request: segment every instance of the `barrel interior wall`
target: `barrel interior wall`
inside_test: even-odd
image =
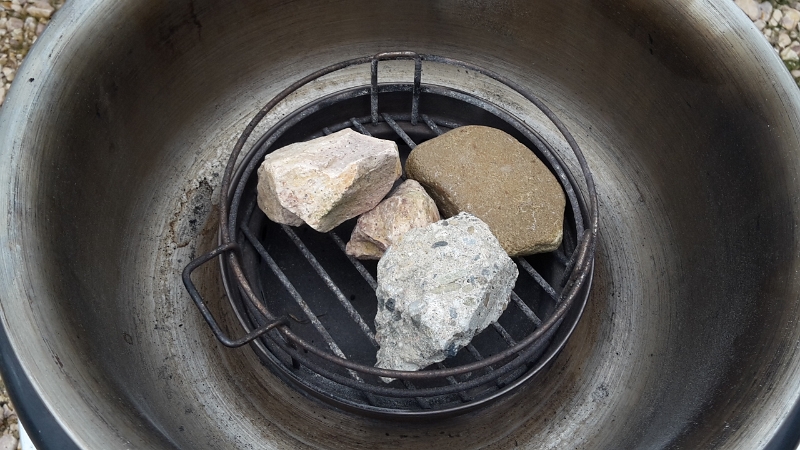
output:
[[[774,90],[737,77],[727,60],[747,57],[749,50],[732,36],[715,34],[701,38],[716,44],[716,56],[678,27],[700,28],[712,23],[704,10],[680,11],[679,2],[639,8],[639,2],[572,1],[564,2],[419,1],[399,7],[391,2],[235,2],[140,2],[113,7],[88,0],[74,0],[53,25],[83,29],[71,39],[89,42],[77,55],[67,54],[68,40],[52,41],[52,74],[44,70],[47,55],[34,52],[25,70],[35,80],[9,97],[9,108],[40,84],[44,107],[30,113],[31,124],[14,144],[14,170],[32,172],[7,186],[18,204],[35,205],[41,213],[14,211],[11,219],[27,247],[23,268],[40,287],[32,307],[26,300],[3,305],[3,313],[26,319],[47,342],[26,344],[32,359],[23,362],[55,399],[63,391],[90,420],[74,429],[80,441],[95,449],[109,446],[95,439],[129,441],[144,448],[294,447],[401,448],[437,441],[458,447],[562,446],[623,447],[750,443],[770,400],[784,397],[769,420],[780,420],[794,400],[796,357],[788,344],[796,341],[795,235],[797,146],[796,105],[769,106]],[[456,57],[504,74],[526,86],[559,114],[585,151],[598,182],[602,217],[594,285],[585,316],[552,368],[517,395],[464,417],[420,425],[367,419],[336,410],[301,396],[274,377],[248,348],[230,351],[217,345],[179,284],[180,271],[189,259],[214,246],[217,185],[228,149],[261,104],[300,76],[337,61],[398,48]],[[214,311],[233,331],[237,320],[227,307],[213,267],[195,274],[201,289],[212,297]],[[752,62],[743,72],[768,79],[769,68]],[[63,409],[58,414],[66,423],[77,419]],[[104,427],[104,433],[90,433],[90,426]],[[720,426],[692,426],[693,420]],[[56,369],[54,354],[66,365]],[[725,422],[740,428],[724,432]],[[18,342],[25,333],[12,329]]]

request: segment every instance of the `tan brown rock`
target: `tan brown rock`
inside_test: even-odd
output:
[[[435,203],[420,184],[413,180],[407,180],[393,191],[390,196],[373,209],[360,216],[352,233],[351,238],[346,247],[347,254],[363,259],[380,259],[388,247],[396,242],[411,229],[425,226],[440,220],[440,216]]]
[[[559,246],[562,238],[565,196],[562,188],[554,176],[532,151],[503,131],[483,126],[465,126],[451,131],[421,144],[412,151],[406,163],[407,176],[420,182],[434,199],[444,217],[450,217],[463,211],[475,215],[487,224],[510,256],[516,256],[553,251]]]
[[[297,226],[304,222],[316,230],[323,232],[329,231],[341,223],[374,208],[390,190],[402,172],[397,145],[393,142],[362,135],[349,128],[336,133],[309,141],[292,144],[274,151],[266,156],[258,171],[258,205],[270,219],[276,222]]]

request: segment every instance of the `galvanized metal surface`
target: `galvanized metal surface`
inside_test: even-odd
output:
[[[696,1],[434,2],[261,2],[108,2],[75,0],[52,22],[22,68],[0,116],[0,197],[7,213],[0,216],[0,318],[24,373],[77,445],[86,448],[414,448],[423,444],[471,448],[653,448],[759,448],[769,442],[800,396],[797,221],[799,124],[796,86],[754,28],[727,2]],[[217,343],[184,293],[179,273],[188,260],[214,247],[214,213],[203,207],[214,194],[225,155],[256,109],[295,79],[326,64],[397,48],[453,56],[507,75],[553,106],[584,150],[598,183],[602,223],[590,306],[563,352],[534,388],[478,412],[448,420],[415,425],[359,418],[321,406],[283,386],[245,348],[232,352]],[[483,91],[514,112],[520,101],[497,86],[476,81],[470,73],[441,73],[442,83]],[[266,122],[270,123],[310,98],[345,87],[350,80],[330,79],[292,99]],[[556,137],[539,116],[525,117],[539,132]],[[210,280],[199,288],[223,294]],[[197,277],[213,280],[211,267]]]

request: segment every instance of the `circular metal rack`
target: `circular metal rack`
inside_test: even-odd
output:
[[[514,390],[547,366],[564,345],[582,313],[591,284],[598,219],[595,185],[581,150],[562,122],[538,99],[508,79],[468,63],[444,57],[395,51],[341,62],[308,75],[277,95],[256,114],[236,143],[224,173],[221,187],[219,247],[189,263],[182,276],[189,294],[219,341],[230,348],[249,344],[265,364],[284,381],[306,393],[343,408],[368,415],[392,418],[446,416],[469,411]],[[353,219],[324,235],[305,226],[294,228],[270,222],[256,206],[256,169],[267,153],[290,143],[308,140],[349,127],[361,133],[397,142],[403,158],[419,143],[462,125],[483,124],[507,131],[534,152],[556,176],[567,196],[563,244],[553,253],[514,259],[521,271],[508,307],[498,321],[475,337],[471,343],[451,358],[414,373],[374,367],[377,348],[372,322],[376,309],[376,263],[354,259],[344,253],[345,241],[353,226]],[[422,64],[443,64],[479,73],[519,93],[553,123],[570,146],[581,172],[579,178],[570,172],[555,148],[536,131],[499,106],[462,90],[422,83]],[[371,84],[325,96],[286,116],[262,135],[240,159],[245,144],[266,114],[293,92],[327,74],[362,64],[371,64]],[[228,299],[246,335],[234,340],[219,326],[190,278],[193,270],[218,257]],[[412,83],[378,83],[379,60],[414,60],[414,78]],[[396,379],[388,385],[381,377]]]

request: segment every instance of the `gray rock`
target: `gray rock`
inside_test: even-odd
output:
[[[363,259],[380,259],[388,247],[399,240],[406,233],[411,229],[426,226],[441,219],[435,203],[420,184],[413,180],[407,180],[396,189],[375,208],[360,216],[352,233],[351,238],[346,247],[347,254]]]
[[[473,214],[486,223],[509,255],[515,256],[554,251],[560,244],[562,239],[564,212],[566,201],[564,191],[555,177],[530,149],[502,130],[481,126],[464,126],[422,143],[412,151],[406,163],[407,175],[424,186],[438,206],[443,217],[449,217],[463,211]]]
[[[390,247],[378,265],[378,311],[375,321],[379,345],[376,367],[410,371],[414,371],[454,355],[479,332],[498,319],[508,304],[510,294],[518,275],[518,270],[484,222],[469,213],[462,213],[453,217],[424,227],[410,230],[394,245]]]
[[[397,145],[393,142],[362,135],[350,129],[345,129],[333,134],[304,142],[292,144],[274,151],[266,156],[258,171],[258,205],[272,221],[295,226],[306,223],[317,231],[327,232],[343,222],[374,208],[390,190],[402,171]]]

